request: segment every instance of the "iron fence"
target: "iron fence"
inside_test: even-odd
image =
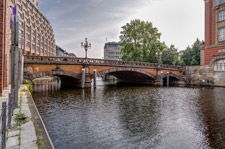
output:
[[[1,140],[0,145],[0,149],[5,149],[6,147],[7,136],[8,130],[10,130],[12,126],[11,125],[12,118],[14,109],[15,109],[15,98],[13,97],[14,93],[13,93],[14,91],[13,90],[11,94],[10,92],[8,99],[8,104],[7,106],[7,102],[2,102],[2,107],[0,120],[1,132],[0,136]]]

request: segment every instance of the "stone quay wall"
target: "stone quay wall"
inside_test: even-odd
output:
[[[186,81],[187,85],[191,85],[208,86],[212,86],[216,85],[214,79],[215,81],[214,76],[214,71],[212,66],[210,65],[206,65],[204,66],[187,66],[186,69]],[[225,87],[225,82],[224,85]]]

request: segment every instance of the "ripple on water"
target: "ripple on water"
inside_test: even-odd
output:
[[[198,88],[178,88],[174,87],[168,88],[142,87],[101,87],[95,89],[79,90],[81,89],[70,90],[64,90],[53,93],[34,93],[34,100],[45,122],[50,135],[56,148],[61,149],[75,149],[73,148],[98,149],[137,148],[154,148],[159,149],[180,148],[184,149],[207,148],[219,148],[224,147],[223,141],[225,138],[225,131],[224,127],[225,121],[225,89],[221,88],[210,89]]]

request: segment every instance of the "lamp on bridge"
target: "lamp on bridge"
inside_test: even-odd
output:
[[[83,42],[85,43],[81,42],[81,47],[85,49],[85,57],[87,60],[87,52],[88,48],[91,48],[91,43],[88,43],[87,38],[85,38],[85,42]]]

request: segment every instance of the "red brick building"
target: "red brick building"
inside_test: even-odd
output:
[[[19,19],[19,46],[22,50],[24,55],[29,55],[52,56],[56,56],[56,50],[55,39],[52,28],[49,21],[45,16],[39,9],[39,0],[0,0],[0,95],[5,87],[8,87],[9,83],[9,64],[10,50],[11,40],[10,19],[10,15],[14,6],[17,5],[17,15]]]
[[[217,70],[217,66],[219,70],[225,70],[225,65],[223,59],[223,56],[225,59],[225,1],[223,0],[204,0],[205,2],[205,44],[204,49],[201,50],[201,65],[206,65],[211,64],[209,63],[215,64],[215,70]],[[221,60],[222,58],[222,61],[218,62],[219,64],[217,65],[217,60]]]

